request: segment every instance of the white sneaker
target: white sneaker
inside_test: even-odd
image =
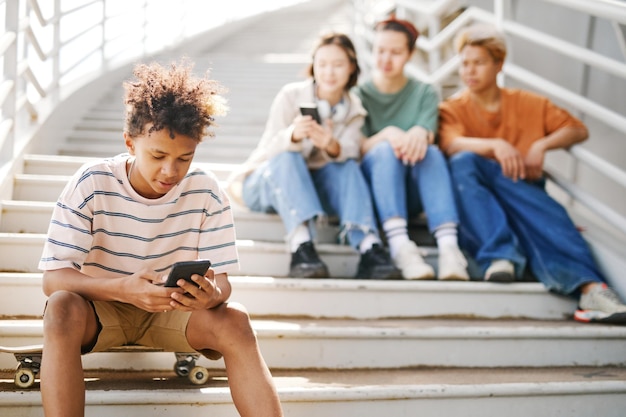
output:
[[[504,283],[513,282],[515,279],[515,273],[514,266],[509,260],[503,259],[498,259],[493,261],[492,261],[485,273],[484,280],[492,282],[500,282]]]
[[[417,246],[413,241],[409,240],[402,245],[393,260],[396,267],[401,270],[403,278],[414,280],[427,280],[435,278],[435,273],[433,268],[427,263],[423,259]]]
[[[439,250],[438,267],[438,280],[453,280],[468,281],[470,278],[466,268],[467,268],[467,261],[460,249],[456,246],[445,246]]]
[[[604,284],[593,285],[591,290],[585,294],[582,294],[579,300],[579,307],[574,316],[577,321],[586,322],[603,322],[621,324],[626,323],[626,305],[623,304],[616,293]]]

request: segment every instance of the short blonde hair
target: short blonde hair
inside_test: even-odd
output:
[[[454,47],[459,54],[465,46],[480,46],[485,48],[496,62],[504,61],[507,53],[506,42],[503,34],[494,27],[486,24],[477,24],[465,28],[458,33],[454,41]]]

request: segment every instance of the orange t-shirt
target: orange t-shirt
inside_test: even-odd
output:
[[[533,142],[563,127],[585,127],[582,122],[565,110],[555,105],[548,99],[534,93],[517,89],[502,88],[500,110],[496,112],[488,112],[472,100],[467,90],[440,103],[439,128],[439,146],[444,152],[456,137],[501,138],[512,144],[524,156]]]

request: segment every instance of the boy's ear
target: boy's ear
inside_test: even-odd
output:
[[[134,155],[134,141],[127,132],[124,132],[123,135],[126,147],[127,147],[129,154]]]
[[[498,72],[501,72],[503,68],[504,62],[503,60],[500,60],[496,62],[498,66]]]

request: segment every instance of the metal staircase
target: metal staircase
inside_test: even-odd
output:
[[[358,256],[351,248],[334,243],[335,226],[329,224],[321,231],[319,251],[334,276],[342,279],[305,280],[286,277],[289,255],[283,240],[284,230],[278,216],[249,212],[245,207],[234,208],[242,271],[233,277],[233,300],[242,302],[251,313],[264,356],[272,371],[287,416],[490,416],[505,415],[622,416],[626,405],[626,327],[580,324],[571,320],[575,301],[548,293],[539,282],[523,282],[507,285],[479,282],[452,282],[364,281],[349,279],[355,272]],[[64,128],[51,130],[56,150],[43,152],[48,146],[33,146],[19,157],[0,205],[0,346],[42,343],[41,313],[46,300],[40,288],[41,274],[36,269],[53,204],[69,176],[88,158],[113,155],[125,151],[121,134],[122,116],[121,81],[130,75],[129,65],[85,87],[80,100],[69,98],[65,104],[74,108],[57,111],[47,123]],[[201,144],[195,161],[214,170],[222,179],[247,156],[260,137],[271,101],[282,84],[300,78],[313,40],[324,29],[350,31],[353,12],[350,2],[335,0],[303,3],[246,20],[218,43],[200,38],[154,57],[165,62],[186,54],[196,62],[196,69],[212,68],[211,75],[229,88],[230,115],[220,120],[216,138]],[[229,395],[222,361],[201,360],[213,376],[205,386],[197,387],[173,374],[173,354],[160,352],[132,353],[107,352],[85,355],[88,416],[175,416],[237,416]],[[12,383],[13,357],[0,354],[0,416],[44,416],[38,387],[19,391]],[[428,261],[436,264],[437,248],[428,247]],[[423,234],[418,224],[413,232]]]

